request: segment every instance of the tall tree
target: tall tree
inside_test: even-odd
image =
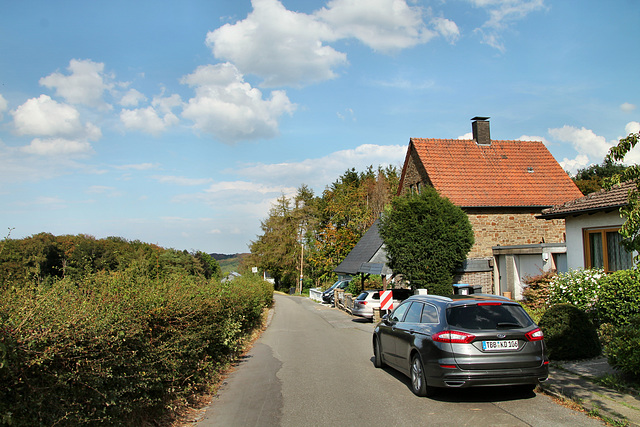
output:
[[[390,268],[410,282],[412,289],[425,288],[432,294],[447,295],[452,294],[452,283],[455,270],[465,259],[474,242],[473,230],[466,214],[447,199],[440,196],[433,187],[424,187],[419,194],[396,197],[381,218],[380,233],[385,245]]]
[[[583,169],[579,169],[575,176],[573,178],[574,183],[577,185],[581,192],[585,195],[601,190],[604,186],[604,182],[606,179],[623,172],[626,167],[608,157],[604,159],[603,164],[595,164]]]
[[[640,196],[638,188],[636,187],[629,191],[628,200],[628,204],[620,208],[621,215],[625,218],[625,222],[621,228],[620,233],[623,237],[623,244],[628,251],[635,251],[640,254]],[[640,132],[630,134],[626,137],[621,139],[617,145],[611,148],[606,160],[614,161],[623,161],[627,155],[637,144],[640,139]],[[605,184],[606,188],[610,188],[614,185],[623,182],[634,181],[636,184],[640,182],[640,166],[636,164],[630,166],[606,180]],[[640,255],[636,255],[636,263],[640,262]]]

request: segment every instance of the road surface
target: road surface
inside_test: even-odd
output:
[[[408,378],[389,368],[379,369],[374,368],[371,342],[374,325],[340,311],[300,297],[276,295],[274,313],[268,328],[226,381],[198,424],[199,427],[220,426],[413,426],[424,425],[495,426],[602,426],[601,422],[557,404],[543,394],[521,394],[509,388],[446,390],[433,399],[416,397],[411,391]]]

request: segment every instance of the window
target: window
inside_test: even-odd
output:
[[[415,302],[414,301],[411,305],[410,309],[409,309],[405,318],[404,322],[411,323],[419,323],[421,319],[423,304]]]
[[[429,304],[426,304],[423,310],[422,315],[421,323],[438,323],[438,318],[437,311],[436,307]]]
[[[501,304],[499,305],[477,305],[455,306],[447,309],[447,319],[450,326],[458,328],[477,330],[486,329],[495,329],[508,326],[522,327],[526,327],[530,325],[532,321],[521,306],[513,304]]]
[[[405,311],[406,313],[408,306],[409,308],[409,303],[404,303],[399,306],[392,312],[391,317],[390,315],[392,321],[401,321],[404,317]]]
[[[619,228],[611,229],[588,229],[584,231],[585,255],[585,268],[602,268],[608,272],[632,268],[632,254],[621,245],[622,237],[618,232]]]

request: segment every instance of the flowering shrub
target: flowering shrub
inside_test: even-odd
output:
[[[550,291],[548,304],[553,305],[563,303],[567,303],[573,305],[587,313],[593,314],[593,310],[599,294],[600,285],[600,281],[604,274],[603,269],[589,269],[585,270],[573,270],[567,273],[560,273],[552,280],[549,287]]]
[[[619,326],[628,324],[631,317],[640,315],[640,275],[637,270],[621,270],[606,275],[601,279],[598,291],[598,297],[594,307],[597,316],[600,323],[609,323],[615,326]]]

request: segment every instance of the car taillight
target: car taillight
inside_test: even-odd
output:
[[[358,304],[362,305],[366,305],[368,303],[365,301],[358,301]]]
[[[500,302],[481,302],[476,304],[479,306],[499,306],[503,304]]]
[[[432,340],[437,342],[454,343],[470,343],[475,339],[475,335],[469,334],[464,332],[454,331],[442,331],[432,335]]]
[[[539,341],[543,340],[544,336],[542,331],[538,328],[526,333],[525,336],[528,341]]]

